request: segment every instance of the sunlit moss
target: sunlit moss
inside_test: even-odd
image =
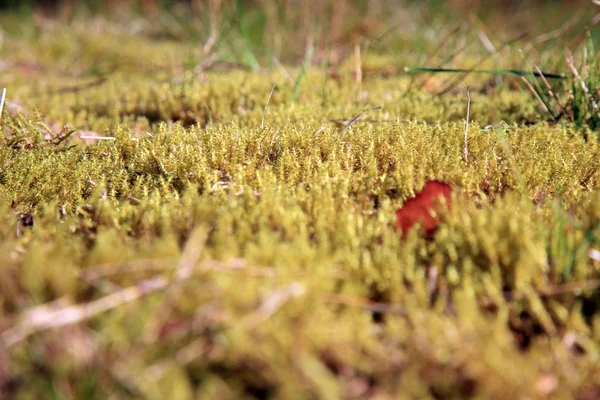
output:
[[[397,56],[365,57],[364,79],[358,84],[348,63],[332,78],[324,68],[312,67],[302,82],[299,101],[293,101],[293,86],[279,73],[262,74],[239,71],[211,71],[200,77],[188,70],[162,70],[152,55],[160,49],[173,57],[168,63],[183,63],[190,48],[174,42],[163,46],[142,41],[136,54],[137,41],[113,33],[105,38],[83,36],[79,45],[62,36],[44,39],[40,59],[50,63],[81,52],[78,65],[90,67],[99,57],[106,80],[81,90],[58,90],[80,81],[60,78],[54,72],[31,80],[23,70],[10,73],[11,99],[23,109],[5,111],[0,151],[0,333],[25,321],[26,311],[41,304],[88,304],[157,276],[174,280],[168,287],[61,329],[35,333],[6,350],[11,366],[9,373],[26,383],[17,389],[25,396],[44,397],[55,390],[127,398],[186,398],[192,396],[311,398],[367,397],[371,395],[449,398],[574,397],[600,378],[596,344],[600,336],[597,288],[599,262],[588,255],[600,239],[600,148],[594,136],[584,140],[573,125],[521,124],[536,119],[529,95],[504,87],[490,94],[471,92],[471,123],[468,135],[468,162],[463,161],[465,94],[459,91],[439,98],[424,90],[408,91],[409,77],[386,73],[387,63],[401,63]],[[444,180],[454,185],[453,203],[433,240],[427,241],[417,228],[404,241],[395,226],[395,211],[432,179]],[[176,282],[177,273],[189,263],[195,268],[187,280]],[[261,128],[262,111],[273,82],[277,83]],[[33,214],[33,226],[24,226],[20,217]],[[82,133],[116,140],[80,139]],[[372,109],[348,127],[349,121],[366,109]]]

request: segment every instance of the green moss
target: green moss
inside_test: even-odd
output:
[[[488,94],[472,92],[471,123],[468,135],[468,162],[462,161],[466,100],[462,91],[435,98],[424,89],[406,92],[410,78],[380,72],[398,56],[365,57],[364,80],[358,84],[349,65],[342,65],[337,78],[314,66],[304,76],[298,102],[293,100],[295,86],[278,73],[259,74],[241,71],[208,71],[200,78],[189,70],[157,70],[138,66],[142,59],[160,63],[155,51],[173,52],[173,64],[183,63],[192,46],[176,42],[158,43],[113,32],[105,37],[80,33],[82,46],[57,27],[58,34],[32,46],[51,70],[37,74],[13,68],[8,76],[9,100],[23,109],[6,108],[0,150],[0,359],[8,360],[7,384],[23,397],[165,398],[211,397],[286,398],[395,397],[439,398],[582,397],[600,378],[597,343],[600,338],[597,288],[600,263],[587,255],[600,241],[600,147],[596,136],[583,139],[573,123],[521,125],[536,118],[529,95],[503,86]],[[404,241],[395,226],[395,212],[430,179],[445,180],[455,186],[453,205],[433,240],[427,241],[414,229]],[[80,78],[60,78],[61,60],[75,55],[83,72],[100,57],[102,70],[116,68],[103,81],[83,89],[50,91],[80,83]],[[92,312],[86,319],[55,329],[31,328],[35,316],[69,317],[52,310],[69,305],[81,305],[64,311]],[[278,83],[265,113],[265,128],[260,128],[264,105],[273,82]],[[360,112],[381,104],[382,110],[370,110],[344,131],[346,124]],[[83,130],[115,140],[79,139]],[[170,282],[160,290],[152,290],[148,281]],[[34,216],[33,227],[18,219],[28,212]],[[27,312],[41,305],[48,307],[36,315]],[[25,51],[14,55],[15,62],[28,56]],[[190,267],[187,279],[177,278]],[[133,302],[122,296],[140,296]]]

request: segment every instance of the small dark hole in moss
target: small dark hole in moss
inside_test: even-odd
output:
[[[21,222],[23,226],[28,227],[33,227],[34,223],[34,219],[33,215],[28,213],[29,214],[24,214],[21,218]]]
[[[372,288],[368,298],[372,301],[376,303],[386,303],[390,300],[388,294],[381,290],[376,288]],[[372,319],[373,323],[377,324],[381,324],[385,323],[385,313],[380,311],[372,311]]]
[[[592,296],[583,298],[581,311],[584,318],[588,324],[591,324],[593,316],[598,312],[598,306],[600,302],[600,292],[596,290]]]
[[[540,323],[527,311],[522,311],[519,315],[510,319],[509,324],[509,328],[512,332],[519,349],[524,351],[528,350],[536,337],[544,333],[544,330]]]

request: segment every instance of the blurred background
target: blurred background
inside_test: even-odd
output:
[[[204,81],[207,72],[246,71],[282,74],[293,89],[294,100],[299,96],[299,82],[303,79],[305,67],[312,66],[311,82],[330,79],[344,86],[355,83],[358,103],[363,102],[362,85],[383,79],[401,79],[393,85],[401,92],[417,96],[421,93],[463,95],[465,87],[470,86],[485,94],[493,93],[496,88],[507,88],[516,92],[533,93],[522,77],[511,72],[533,71],[537,66],[546,73],[569,75],[567,55],[572,53],[583,74],[598,69],[594,44],[600,36],[600,5],[591,0],[545,1],[537,0],[369,0],[88,0],[0,0],[0,59],[5,81],[22,88],[15,95],[23,105],[28,103],[46,112],[47,102],[29,94],[50,91],[65,91],[65,86],[92,85],[85,78],[100,86],[108,80],[124,79],[127,83],[142,77],[151,80],[143,85],[152,86],[165,82],[186,87]],[[514,110],[524,110],[503,99],[503,106],[516,122],[530,122],[529,112],[515,116]],[[571,98],[572,81],[554,79],[553,87]],[[548,91],[538,86],[534,100]],[[88,123],[91,119],[80,116],[77,123]],[[102,93],[98,101],[106,102],[107,93]],[[120,110],[114,115],[129,115],[129,111]],[[116,92],[127,91],[122,85],[117,85]],[[402,110],[403,115],[414,115],[408,110]],[[446,117],[463,119],[462,110],[460,115]],[[544,104],[540,113],[547,118]],[[499,121],[501,115],[487,117]],[[79,105],[73,112],[79,116]]]
[[[36,17],[38,22],[50,19],[64,22],[99,15],[109,17],[123,26],[139,24],[142,18],[152,23],[153,37],[165,39],[209,41],[227,41],[226,37],[241,35],[246,49],[259,58],[270,59],[273,54],[290,63],[301,61],[309,44],[315,44],[316,54],[343,46],[368,42],[385,52],[391,49],[422,52],[430,45],[438,45],[445,35],[472,34],[488,50],[492,51],[517,35],[540,51],[556,45],[574,50],[582,43],[586,28],[596,37],[599,33],[600,7],[591,0],[546,1],[540,0],[434,0],[424,1],[402,0],[180,0],[0,0],[0,11],[4,14],[17,14],[23,17]],[[10,33],[12,26],[3,18],[2,29]]]

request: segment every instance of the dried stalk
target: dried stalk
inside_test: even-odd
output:
[[[6,96],[6,88],[3,88],[0,97],[0,121],[1,119],[3,110]]]
[[[0,334],[0,347],[9,348],[35,333],[78,323],[94,317],[100,314],[136,300],[148,295],[167,288],[172,284],[181,282],[189,278],[202,252],[206,238],[205,230],[196,229],[192,234],[185,247],[179,262],[178,269],[174,279],[169,279],[163,276],[159,276],[145,280],[135,285],[114,292],[88,303],[77,305],[64,305],[59,302],[55,302],[34,307],[23,314],[18,324],[12,328]]]
[[[467,111],[465,127],[464,135],[463,152],[463,161],[468,164],[468,133],[470,114],[470,106],[471,102],[470,93],[470,86],[468,86],[466,91],[467,95],[468,102],[467,105]]]
[[[270,92],[264,107],[261,120],[261,129],[265,128],[264,127],[264,122],[266,110],[272,95],[274,90],[276,86],[274,83]]]
[[[582,88],[588,97],[589,101],[596,113],[599,118],[600,116],[600,109],[592,94],[591,94],[584,81],[579,74],[577,70],[574,65],[572,55],[569,51],[567,54],[566,60],[567,64],[571,70],[577,81],[579,81]]]
[[[552,113],[547,106],[533,87],[529,82],[523,75],[521,79],[527,86],[532,94],[533,94],[542,106],[548,113],[556,123],[556,119]]]

